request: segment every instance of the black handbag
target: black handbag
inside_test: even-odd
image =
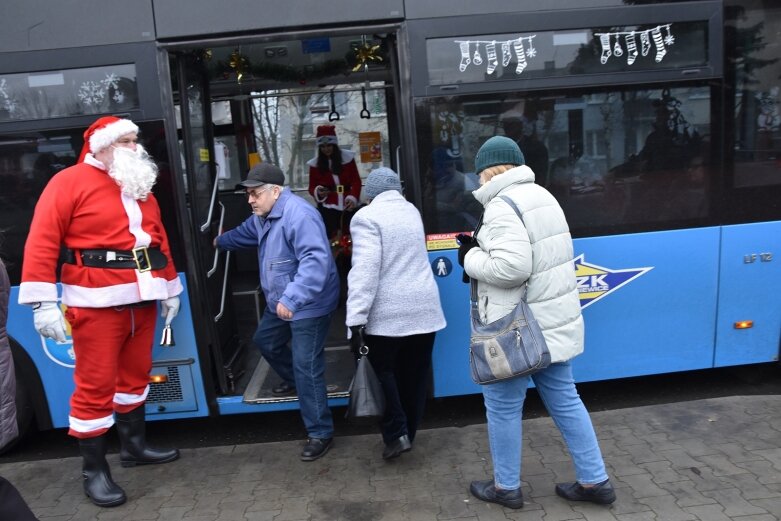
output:
[[[547,367],[551,362],[551,357],[541,329],[526,302],[526,287],[522,297],[513,312],[489,324],[484,324],[479,318],[477,298],[477,283],[472,279],[470,296],[471,306],[470,371],[473,381],[478,384],[489,384],[503,380],[532,374]],[[505,196],[499,196],[511,206],[523,223],[523,216],[511,199]]]
[[[347,411],[345,416],[349,421],[360,422],[379,420],[384,415],[385,407],[385,397],[383,388],[368,358],[369,348],[363,343],[359,351],[360,357],[357,364],[355,373],[349,387],[349,398]]]

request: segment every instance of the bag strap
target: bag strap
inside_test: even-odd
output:
[[[526,227],[525,222],[523,218],[523,216],[520,210],[512,199],[505,195],[500,195],[499,197],[509,204],[513,209],[521,221],[524,226],[525,227]]]
[[[477,316],[477,281],[474,279],[470,279],[470,296],[471,312],[473,317]],[[526,226],[521,212],[512,199],[505,195],[498,196],[508,204],[509,204],[521,221],[525,228]],[[480,218],[479,222],[473,236],[476,237],[478,231],[482,225],[484,213]],[[528,281],[524,283],[524,290],[522,300],[526,301],[526,295],[528,288]]]

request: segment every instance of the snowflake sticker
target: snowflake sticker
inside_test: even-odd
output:
[[[674,44],[675,42],[674,36],[670,34],[668,34],[664,39],[664,43],[668,46],[670,46]]]
[[[533,58],[536,56],[537,52],[535,48],[534,47],[530,47],[526,49],[526,54],[529,58]]]
[[[82,83],[79,89],[78,94],[79,99],[86,105],[99,105],[105,99],[106,92],[101,83],[90,81]]]
[[[109,87],[117,88],[119,84],[119,78],[115,73],[106,74],[106,78],[101,81],[101,82],[106,89],[111,88]]]

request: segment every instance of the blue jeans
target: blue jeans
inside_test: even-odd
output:
[[[522,434],[522,411],[528,385],[532,379],[545,406],[564,439],[574,463],[577,481],[583,485],[600,483],[608,478],[602,456],[589,414],[581,400],[575,386],[570,361],[553,364],[531,376],[516,378],[482,386],[487,419],[490,449],[493,462],[495,486],[511,491],[520,487]]]
[[[288,321],[280,319],[277,315],[266,309],[259,326],[252,340],[259,348],[263,356],[274,370],[285,382],[295,385],[298,395],[301,416],[309,437],[325,439],[333,436],[333,420],[327,401],[326,383],[324,378],[325,368],[324,344],[330,323],[330,314],[320,317]]]

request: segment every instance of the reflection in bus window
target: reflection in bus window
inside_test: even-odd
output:
[[[417,107],[421,170],[429,173],[423,180],[425,204],[424,213],[429,234],[471,230],[483,208],[469,204],[474,184],[467,182],[474,177],[474,155],[481,144],[490,136],[503,133],[518,142],[530,167],[535,171],[537,183],[547,187],[561,203],[576,235],[608,233],[612,230],[647,230],[707,218],[710,171],[711,97],[709,88],[705,85],[647,89],[628,88],[606,91],[548,93],[544,96],[509,94],[501,98],[479,95],[420,100]],[[443,131],[442,114],[458,114],[457,137]],[[430,164],[423,164],[423,158],[432,158]]]
[[[781,184],[781,173],[778,168],[781,157],[781,112],[779,108],[781,84],[781,61],[778,57],[778,34],[781,29],[781,7],[742,7],[750,2],[741,1],[727,10],[727,32],[735,41],[725,43],[726,61],[735,77],[734,100],[726,100],[734,105],[734,126],[728,126],[727,133],[734,131],[734,187],[745,187],[775,185]]]

